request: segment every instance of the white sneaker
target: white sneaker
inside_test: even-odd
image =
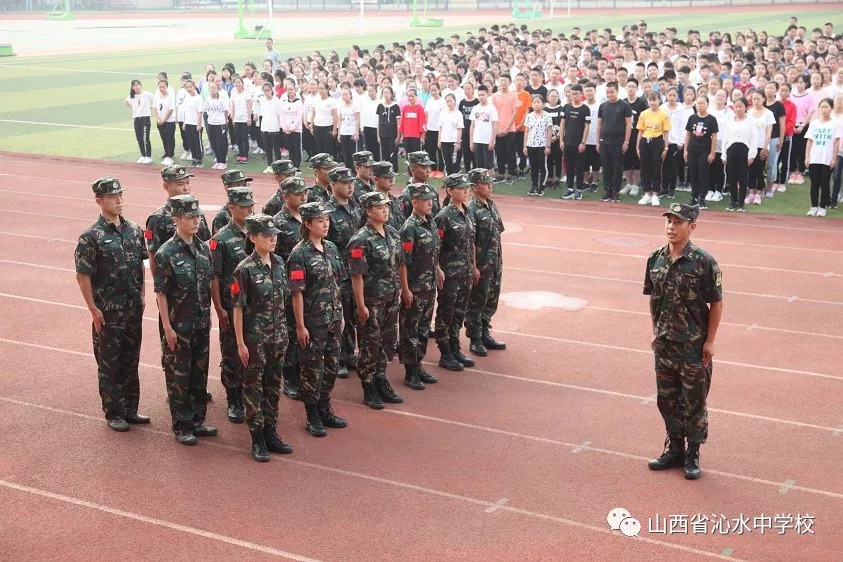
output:
[[[660,201],[658,196],[657,195],[653,195],[650,204],[653,206],[660,206]]]
[[[636,197],[638,196],[640,187],[636,185],[632,185],[631,187],[630,194],[631,196]]]
[[[818,216],[818,209],[817,207],[813,207],[808,211],[807,216]]]
[[[714,192],[712,197],[712,201],[719,202],[723,200],[723,194],[720,192]]]
[[[174,164],[174,160],[172,158],[168,157],[165,157],[161,162],[162,165],[167,166],[172,165]]]
[[[269,166],[262,172],[265,174],[272,174],[273,172],[272,168],[273,167]]]
[[[226,170],[227,168],[227,163],[220,163],[217,165],[217,169],[220,170]]]
[[[652,197],[649,193],[645,193],[645,194],[638,202],[639,205],[647,205],[651,204]]]
[[[135,162],[142,165],[145,161],[145,157],[142,156]]]
[[[153,163],[153,159],[150,157],[146,157],[144,161],[145,164],[151,164]]]
[[[626,195],[630,194],[632,186],[628,184],[622,188],[619,192],[620,195]]]
[[[564,175],[560,181],[561,184],[566,184],[567,182],[567,175]]]
[[[827,214],[827,212],[825,208],[820,207],[820,208],[817,209],[816,216],[819,217],[825,217]]]
[[[713,201],[714,193],[713,191],[708,191],[705,197],[705,201]]]

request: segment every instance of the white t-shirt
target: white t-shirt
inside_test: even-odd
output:
[[[734,118],[734,111],[727,106],[720,110],[717,109],[712,105],[709,110],[710,114],[715,117],[718,125],[718,131],[720,131],[717,137],[716,144],[716,152],[722,153],[723,139],[723,134],[726,129],[728,121],[733,120]]]
[[[430,97],[425,104],[426,122],[426,130],[435,131],[439,130],[439,120],[441,112],[445,109],[445,103],[443,97],[436,100],[432,97]]]
[[[304,108],[304,119],[307,123],[311,123],[311,113],[315,106],[316,100],[320,99],[318,94],[306,94],[302,96]]]
[[[225,125],[227,121],[226,116],[230,104],[227,96],[224,97],[221,92],[218,98],[214,98],[209,95],[205,102],[205,112],[207,115],[207,121],[208,125]]]
[[[317,94],[317,96],[313,103],[313,106],[315,113],[313,120],[313,125],[318,126],[332,126],[334,122],[332,112],[336,107],[336,100],[330,97],[323,100]]]
[[[452,112],[446,108],[440,113],[438,121],[439,131],[439,142],[454,143],[461,139],[464,123],[462,113],[455,108]]]
[[[184,112],[183,107],[184,101],[187,96],[186,90],[182,86],[177,92],[175,98],[176,114],[176,118],[178,122],[184,122]]]
[[[172,110],[172,113],[167,117],[166,122],[175,122],[176,118],[176,114],[174,106],[174,96],[172,95],[162,96],[159,91],[154,95],[153,104],[157,113],[158,118],[165,116]]]
[[[765,143],[766,139],[766,129],[768,126],[772,127],[775,123],[775,119],[773,113],[766,108],[759,118],[753,115],[755,109],[749,109],[747,112],[747,116],[753,123],[756,130],[757,138],[757,147],[760,149],[768,148]]]
[[[337,111],[340,121],[339,130],[339,134],[348,136],[353,135],[358,131],[355,115],[359,115],[360,111],[361,111],[360,106],[352,102],[350,105],[347,105],[341,101],[337,104]]]
[[[378,127],[378,121],[377,108],[381,101],[380,99],[376,99],[372,100],[368,94],[366,94],[360,98],[359,103],[361,110],[361,127],[376,128]]]
[[[464,91],[461,87],[457,86],[455,89],[451,90],[450,88],[446,88],[440,92],[443,99],[449,94],[454,94],[455,98],[457,106],[458,106],[460,101],[466,99]]]
[[[586,138],[586,145],[597,145],[597,130],[596,123],[600,105],[599,100],[596,100],[594,104],[584,103],[590,109],[590,125],[588,134]]]
[[[273,94],[269,99],[263,94],[259,99],[261,115],[262,115],[261,128],[261,132],[280,132],[281,101]]]
[[[261,117],[261,108],[260,99],[264,96],[262,92],[262,88],[258,87],[253,84],[250,94],[252,98],[252,112],[254,117],[256,121]]]
[[[151,107],[153,103],[154,97],[152,93],[145,91],[132,97],[128,97],[124,100],[131,105],[133,118],[144,117],[150,117]]]
[[[248,101],[252,99],[250,93],[245,90],[241,93],[236,88],[231,92],[230,99],[232,107],[231,114],[233,122],[238,122],[243,123],[248,121]]]
[[[680,146],[684,146],[685,130],[688,119],[694,110],[689,109],[678,103],[672,111],[666,102],[660,106],[668,115],[671,125],[671,129],[668,133],[668,143]]]
[[[808,159],[809,164],[833,164],[833,146],[835,138],[840,138],[841,134],[841,128],[839,122],[833,119],[823,122],[818,118],[811,121],[804,139],[813,141]]]
[[[480,144],[490,144],[492,139],[493,127],[493,123],[498,122],[498,113],[496,107],[487,101],[486,105],[479,104],[473,107],[469,119],[474,122],[474,132],[472,142]]]
[[[193,125],[195,126],[200,124],[200,118],[199,114],[204,111],[204,103],[201,96],[198,92],[193,95],[186,95],[184,101],[180,107],[182,111],[183,123],[186,125]]]
[[[527,129],[526,134],[527,135],[526,142],[527,147],[547,147],[547,128],[552,126],[552,119],[550,115],[544,112],[539,115],[532,111],[526,115],[524,124]]]

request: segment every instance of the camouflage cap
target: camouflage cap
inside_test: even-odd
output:
[[[233,187],[227,190],[228,199],[228,203],[232,203],[242,207],[247,207],[255,204],[251,188],[247,187]]]
[[[417,152],[412,152],[407,155],[407,160],[409,164],[415,164],[425,166],[430,166],[434,164],[434,163],[429,157],[428,153],[424,151],[415,151]]]
[[[332,169],[338,166],[339,164],[335,162],[330,154],[326,153],[318,153],[310,158],[309,161],[313,169]]]
[[[224,172],[221,176],[222,182],[224,185],[228,185],[239,182],[248,182],[253,181],[253,178],[247,176],[243,171],[234,169]]]
[[[360,202],[363,208],[370,208],[374,206],[385,205],[389,203],[389,198],[387,194],[379,191],[372,192],[366,193],[360,197]]]
[[[277,234],[281,231],[276,227],[275,222],[271,216],[264,214],[254,214],[249,216],[245,219],[247,234],[261,234],[269,236]]]
[[[699,206],[695,205],[692,206],[680,203],[672,203],[663,215],[664,216],[675,216],[681,220],[694,222],[699,217]]]
[[[447,188],[466,188],[472,186],[466,174],[455,173],[447,176],[444,179],[444,186]]]
[[[430,185],[423,183],[412,183],[408,187],[411,198],[416,199],[416,198],[424,200],[434,199],[436,196],[436,192]]]
[[[396,177],[397,175],[393,170],[391,163],[386,161],[381,161],[373,164],[373,175],[376,177]]]
[[[301,193],[305,192],[308,188],[303,178],[299,177],[292,177],[284,179],[280,186],[282,194]]]
[[[356,152],[352,155],[352,159],[355,165],[364,166],[374,166],[374,161],[373,154],[369,151],[360,151]]]
[[[108,195],[112,195],[122,193],[123,189],[118,179],[113,177],[101,177],[93,182],[91,187],[96,197],[100,197]]]
[[[161,176],[164,181],[174,181],[186,179],[195,176],[187,172],[187,168],[182,165],[172,165],[164,167],[161,171]]]
[[[329,172],[329,179],[333,182],[349,182],[353,181],[355,177],[354,173],[350,169],[343,167],[337,167]]]
[[[168,198],[168,203],[171,209],[171,214],[174,216],[187,216],[189,217],[198,216],[202,214],[197,198],[192,195],[179,195]]]
[[[329,214],[329,211],[323,203],[313,201],[315,202],[306,203],[300,206],[299,210],[302,220],[309,220]]]
[[[472,183],[493,183],[493,178],[489,174],[487,169],[481,168],[476,168],[467,172],[468,180]]]
[[[292,161],[288,159],[282,159],[273,161],[270,166],[271,166],[273,174],[285,174],[290,175],[294,174],[299,171],[294,165]]]

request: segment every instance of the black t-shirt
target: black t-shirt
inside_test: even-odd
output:
[[[551,117],[553,125],[552,130],[552,141],[554,142],[558,141],[559,126],[562,118],[563,106],[560,105],[555,107],[545,106],[544,111],[546,113]]]
[[[718,133],[718,126],[716,118],[709,113],[704,117],[694,114],[689,117],[685,130],[690,133],[690,139],[687,147],[689,152],[711,152],[711,138],[713,133]]]
[[[779,101],[774,101],[773,104],[768,105],[764,102],[764,107],[771,111],[773,114],[775,121],[772,127],[771,139],[778,138],[781,136],[779,125],[779,120],[781,117],[785,117],[786,113],[783,104]]]
[[[637,97],[633,102],[629,102],[629,99],[625,100],[629,105],[632,112],[632,134],[635,136],[638,119],[640,115],[644,110],[648,109],[648,105],[643,97]]]
[[[600,142],[607,144],[623,144],[623,140],[626,135],[626,117],[632,117],[632,110],[629,105],[625,100],[619,100],[614,103],[606,101],[600,104],[600,109],[597,110],[597,117],[601,120],[600,127]]]
[[[591,124],[591,112],[588,106],[584,102],[581,106],[575,107],[571,104],[566,104],[563,109],[562,114],[562,118],[565,122],[565,127],[563,144],[569,146],[577,146],[582,142],[583,134],[586,124]]]
[[[398,104],[394,103],[387,108],[383,104],[379,104],[376,111],[379,121],[379,133],[380,137],[393,138],[397,137],[397,121],[401,114],[401,110]]]
[[[546,86],[540,85],[535,89],[530,83],[524,88],[531,96],[537,94],[541,96],[544,101],[547,101],[548,90]]]
[[[473,100],[468,100],[464,99],[459,102],[458,107],[459,111],[462,113],[464,122],[464,129],[469,129],[471,124],[470,117],[473,108],[480,103],[478,99],[474,98]]]

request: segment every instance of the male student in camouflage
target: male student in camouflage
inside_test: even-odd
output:
[[[75,252],[76,278],[86,304],[92,316],[92,334],[94,354],[98,367],[99,391],[107,424],[113,431],[128,431],[130,423],[149,423],[149,418],[138,413],[140,391],[138,368],[142,336],[142,316],[145,305],[144,288],[144,260],[148,258],[142,229],[135,223],[123,217],[123,187],[115,177],[101,177],[92,184],[95,200],[100,208],[100,218],[80,236]]]
[[[393,171],[391,163],[385,161],[376,163],[373,166],[372,172],[375,177],[375,187],[374,191],[383,193],[388,197],[389,201],[387,205],[389,212],[389,216],[387,224],[391,226],[398,232],[406,219],[400,200],[391,194],[391,190],[394,184],[394,179],[397,174]]]
[[[431,171],[431,167],[434,163],[430,158],[426,151],[411,152],[407,156],[407,161],[409,165],[411,178],[409,183],[427,183],[430,177]],[[405,188],[398,198],[406,220],[413,211],[409,189]],[[436,216],[441,209],[438,193],[432,201],[432,215]]]
[[[652,253],[648,259],[643,293],[650,296],[650,309],[653,325],[656,380],[658,394],[657,403],[665,424],[667,438],[663,455],[648,462],[653,471],[684,466],[686,480],[700,478],[699,447],[707,438],[708,428],[706,399],[710,386],[715,340],[722,315],[722,275],[715,259],[690,241],[691,233],[695,230],[699,207],[673,203],[665,214],[666,245]]]
[[[339,166],[328,153],[318,153],[309,159],[314,174],[315,182],[308,192],[308,202],[319,202],[325,204],[330,200],[331,192],[329,172]]]
[[[219,321],[221,358],[221,381],[226,390],[228,406],[227,415],[230,421],[241,424],[244,420],[243,391],[243,368],[238,356],[236,339],[232,325],[232,296],[229,289],[233,281],[234,271],[247,255],[246,217],[253,213],[255,203],[251,189],[247,187],[234,187],[227,191],[230,222],[216,233],[209,242],[212,266],[211,293],[212,300]]]
[[[196,445],[198,436],[212,436],[217,434],[217,428],[205,426],[207,403],[206,391],[209,362],[210,311],[210,284],[212,272],[209,247],[197,236],[201,222],[201,211],[198,200],[189,194],[169,198],[167,204],[175,221],[176,233],[158,249],[155,255],[157,266],[154,275],[154,284],[162,330],[162,364],[164,369],[173,429],[177,440],[183,445]]]
[[[361,151],[353,153],[352,157],[355,167],[355,174],[352,198],[358,203],[361,196],[374,190],[373,173],[374,160],[373,155],[370,151]]]
[[[298,170],[290,160],[286,159],[272,161],[271,166],[275,179],[279,186],[277,190],[266,203],[262,210],[263,214],[273,216],[280,212],[284,205],[283,191],[282,186],[286,179],[297,176]]]
[[[221,176],[222,183],[226,192],[230,189],[236,187],[248,187],[249,182],[253,181],[253,178],[247,177],[245,173],[240,170],[231,169],[224,172]],[[224,205],[219,210],[212,223],[212,234],[214,234],[230,223],[231,215],[228,205]]]

